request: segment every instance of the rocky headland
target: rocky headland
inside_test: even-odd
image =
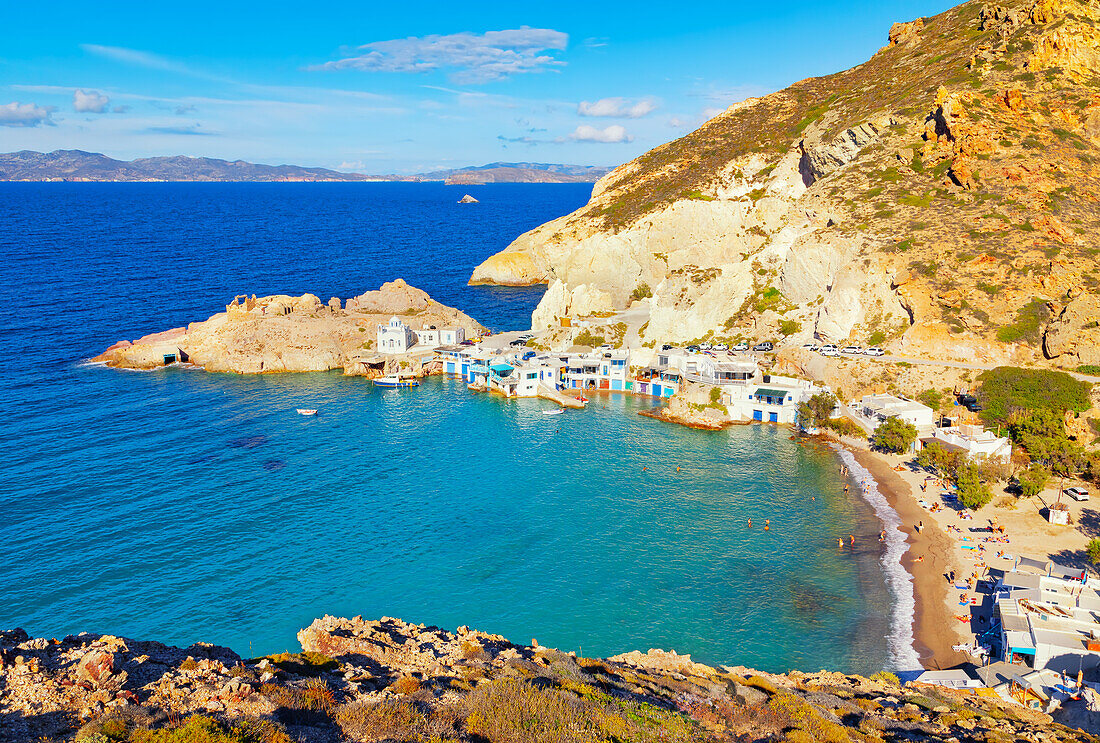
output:
[[[120,341],[91,360],[116,368],[151,369],[173,362],[187,362],[211,371],[246,373],[311,372],[342,369],[346,375],[378,376],[386,362],[400,364],[395,358],[380,357],[374,348],[377,327],[397,315],[413,328],[458,326],[464,329],[468,337],[479,335],[485,328],[459,310],[437,303],[425,292],[398,279],[343,302],[334,296],[325,304],[315,295],[251,297],[239,296],[222,311],[204,321],[126,341]],[[409,365],[405,372],[420,373],[420,365]]]
[[[637,304],[648,305],[647,341],[807,338],[880,345],[908,355],[989,363],[1046,364],[1068,368],[1100,364],[1100,270],[1094,245],[1100,226],[1100,3],[1071,0],[1008,0],[996,5],[974,0],[936,16],[893,25],[882,49],[863,65],[826,77],[804,80],[776,93],[735,104],[691,134],[646,153],[600,179],[587,206],[527,233],[472,272],[471,284],[549,285],[533,317],[533,328],[558,327],[560,317],[597,317]]]
[[[0,741],[269,743],[363,741],[457,741],[484,743],[704,741],[901,741],[924,740],[1050,743],[1096,739],[1042,714],[986,695],[901,683],[889,673],[868,678],[832,672],[771,674],[737,666],[709,666],[673,652],[652,650],[593,660],[532,643],[519,646],[499,636],[460,627],[454,632],[390,618],[373,621],[325,616],[298,633],[303,652],[246,659],[226,648],[198,643],[184,649],[107,635],[83,634],[56,639],[33,638],[20,629],[0,633]]]

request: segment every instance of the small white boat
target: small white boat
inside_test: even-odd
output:
[[[297,413],[304,416],[314,416],[318,414],[318,410],[314,409],[296,409]]]
[[[548,410],[543,410],[542,413],[544,415],[558,415],[564,412],[564,408],[560,408],[556,409]]]
[[[372,380],[375,386],[386,388],[410,388],[417,387],[421,384],[418,379],[414,377],[401,376],[395,375],[387,375]]]

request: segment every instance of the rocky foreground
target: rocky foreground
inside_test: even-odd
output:
[[[167,359],[192,363],[209,371],[246,373],[309,372],[342,369],[347,376],[376,376],[382,373],[382,359],[374,348],[378,326],[396,315],[413,328],[455,326],[464,328],[468,337],[479,335],[485,328],[459,310],[437,303],[425,292],[399,279],[344,302],[334,296],[325,304],[315,295],[251,297],[237,297],[225,310],[202,322],[149,335],[133,341],[120,341],[92,360],[115,368],[150,369],[164,366]],[[410,365],[406,368],[390,370],[417,374],[421,367]]]
[[[1092,741],[1092,736],[1057,724],[1047,715],[974,694],[900,684],[888,673],[869,678],[827,672],[772,675],[741,667],[711,667],[667,651],[633,652],[599,661],[537,645],[515,645],[502,637],[460,627],[456,632],[385,618],[378,621],[325,617],[299,632],[303,652],[245,660],[229,649],[200,643],[185,649],[105,635],[82,634],[58,639],[31,638],[21,630],[0,632],[0,741],[130,741],[272,743],[295,741],[530,741],[868,741],[937,740],[972,741]]]

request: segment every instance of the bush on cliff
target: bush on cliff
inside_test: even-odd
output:
[[[1100,538],[1094,538],[1086,545],[1086,552],[1090,561],[1094,565],[1100,565]]]
[[[265,656],[274,666],[280,669],[299,676],[318,676],[327,671],[335,670],[339,667],[339,663],[331,657],[317,652],[306,651],[299,653],[282,653]]]

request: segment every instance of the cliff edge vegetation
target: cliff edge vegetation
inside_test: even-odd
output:
[[[1100,210],[1100,3],[1075,0],[1010,0],[994,5],[975,0],[938,15],[892,26],[885,46],[863,65],[826,77],[803,80],[779,92],[735,104],[697,130],[621,166],[599,181],[587,206],[525,234],[475,270],[470,283],[549,284],[532,322],[535,328],[556,326],[561,316],[581,317],[623,309],[633,302],[649,305],[648,340],[809,338],[886,345],[896,351],[933,358],[1051,364],[1067,368],[1100,364]]]
[[[742,667],[711,667],[669,651],[632,652],[606,659],[586,658],[537,645],[516,645],[502,637],[461,627],[454,632],[389,618],[373,621],[325,616],[297,634],[303,651],[246,659],[228,649],[200,643],[184,649],[107,635],[81,634],[58,639],[32,638],[22,630],[0,632],[0,741],[59,741],[82,743],[329,743],[383,741],[410,743],[700,743],[712,741],[789,741],[793,743],[936,740],[982,743],[1093,741],[1093,736],[1057,723],[1048,715],[992,697],[928,686],[903,685],[889,672],[866,678],[833,672],[769,674]]]

